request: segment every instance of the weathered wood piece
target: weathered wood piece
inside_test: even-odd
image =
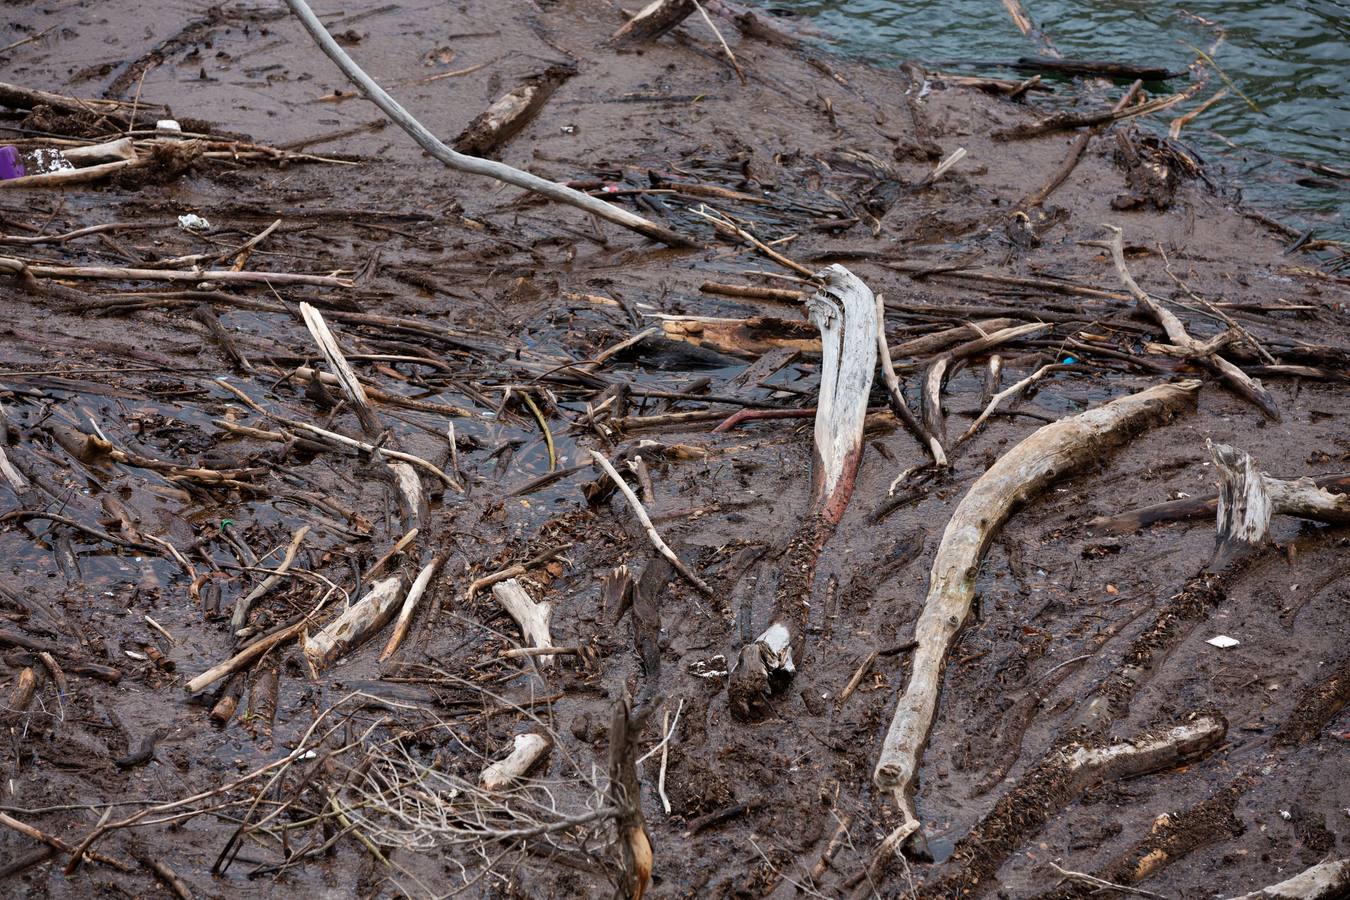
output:
[[[534,601],[514,577],[493,585],[492,590],[495,599],[519,626],[527,647],[552,647],[553,643],[550,631],[552,604],[547,601]],[[554,657],[550,655],[538,656],[539,665],[544,666],[551,664]]]
[[[555,65],[527,78],[514,88],[496,100],[481,114],[469,123],[452,144],[455,151],[474,156],[485,156],[495,151],[523,129],[535,116],[559,86],[576,72],[573,66]]]
[[[360,644],[385,626],[397,610],[403,587],[402,577],[395,575],[375,583],[365,597],[351,606],[337,619],[315,633],[305,635],[302,641],[302,651],[315,672],[321,671],[344,653]]]
[[[935,715],[946,655],[969,614],[980,562],[993,536],[1016,507],[1033,498],[1052,483],[1098,460],[1141,430],[1165,421],[1189,405],[1200,387],[1198,380],[1158,386],[1042,427],[1003,456],[979,478],[959,504],[947,526],[933,564],[928,595],[915,629],[916,648],[910,678],[899,701],[873,776],[877,787],[890,792],[901,811],[906,838],[921,827],[913,807],[912,793],[920,759]]]
[[[1290,481],[1277,479],[1257,470],[1254,462],[1245,451],[1206,440],[1220,478],[1220,488],[1216,508],[1216,546],[1210,568],[1217,570],[1241,553],[1264,546],[1268,542],[1271,519],[1275,515],[1288,515],[1339,525],[1350,524],[1350,495],[1329,492],[1307,478]]]
[[[821,382],[815,422],[811,496],[809,508],[780,561],[782,573],[775,594],[771,623],[756,639],[741,649],[739,665],[731,676],[729,691],[732,712],[745,719],[762,711],[767,698],[791,682],[804,645],[809,604],[817,557],[842,517],[852,495],[862,451],[863,428],[878,355],[877,301],[869,287],[842,265],[833,265],[818,274],[825,284],[806,302],[810,319],[820,329],[822,348]]]
[[[534,733],[527,733],[514,736],[511,752],[505,758],[486,767],[480,775],[480,783],[484,789],[491,791],[500,791],[521,780],[539,761],[551,747],[551,741],[543,735]]]

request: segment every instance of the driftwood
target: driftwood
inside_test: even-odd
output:
[[[1060,165],[1041,188],[1020,203],[1019,208],[1024,210],[1040,205],[1066,180],[1076,167],[1092,139],[1103,131],[1104,126],[1099,126],[1079,134],[1074,140]],[[1136,80],[1127,90],[1125,94],[1113,107],[1112,112],[1121,112],[1132,103],[1142,88],[1143,81]]]
[[[1274,515],[1289,515],[1337,525],[1350,524],[1350,495],[1333,493],[1317,486],[1312,480],[1306,478],[1290,481],[1273,478],[1257,470],[1251,457],[1245,452],[1226,445],[1207,442],[1221,482],[1216,506],[1217,522],[1216,546],[1210,568],[1217,570],[1242,553],[1265,545],[1269,539],[1270,522]]]
[[[320,312],[308,303],[301,302],[300,310],[305,324],[336,378],[343,394],[355,410],[357,417],[368,437],[374,438],[380,435],[383,428],[371,405],[364,389]]]
[[[1097,76],[1125,80],[1159,81],[1186,74],[1184,70],[1180,72],[1171,72],[1164,67],[1142,66],[1113,62],[1067,58],[1021,57],[1006,66],[1022,71],[1047,72],[1076,76]]]
[[[649,540],[657,551],[670,562],[678,572],[705,596],[715,596],[712,588],[685,564],[660,536],[645,509],[633,491],[609,461],[602,454],[591,451],[592,459],[605,473],[625,498],[642,525]]]
[[[380,655],[379,661],[384,662],[397,650],[408,632],[412,618],[428,586],[445,559],[444,555],[436,557],[421,570],[413,582],[404,601],[389,640]]]
[[[608,735],[608,772],[609,776],[608,801],[620,812],[615,818],[619,864],[622,879],[616,897],[626,897],[630,900],[642,900],[650,882],[653,868],[653,852],[641,804],[641,791],[636,770],[637,744],[646,721],[659,704],[652,701],[639,711],[634,711],[631,698],[625,689],[612,714]]]
[[[1154,504],[1111,516],[1102,516],[1090,520],[1088,527],[1098,533],[1128,533],[1158,523],[1163,522],[1210,518],[1216,514],[1218,505],[1218,495],[1208,495],[1201,497],[1190,497]],[[1334,474],[1311,478],[1313,485],[1334,493],[1350,493],[1350,474]]]
[[[302,650],[312,669],[317,673],[325,668],[344,653],[358,645],[385,626],[397,609],[404,583],[400,576],[395,575],[375,583],[365,597],[353,604],[337,619],[312,635],[306,634],[302,641]]]
[[[1179,348],[1181,355],[1196,359],[1218,374],[1231,389],[1254,404],[1271,420],[1280,421],[1280,414],[1273,398],[1257,379],[1253,379],[1232,363],[1218,355],[1217,349],[1228,342],[1228,335],[1221,335],[1203,343],[1190,336],[1181,320],[1159,303],[1138,285],[1128,271],[1123,252],[1123,234],[1120,228],[1107,224],[1105,228],[1112,232],[1112,239],[1103,245],[1109,249],[1117,274],[1131,295],[1139,304],[1163,329],[1174,347]]]
[[[236,633],[246,625],[248,615],[254,603],[280,582],[293,563],[300,546],[311,527],[307,525],[300,528],[295,532],[280,564],[260,583],[246,595],[236,602],[231,621],[231,632]]]
[[[355,282],[333,276],[275,272],[191,269],[187,270],[89,266],[64,266],[30,265],[14,258],[0,257],[0,272],[7,272],[22,278],[67,278],[124,281],[150,280],[196,284],[202,282],[271,284],[278,285],[292,285],[299,284],[326,287],[352,288]]]
[[[1051,329],[1052,325],[1041,323],[1027,323],[980,336],[955,347],[933,360],[924,372],[921,410],[925,428],[941,443],[946,444],[946,423],[941,407],[941,391],[954,362],[974,356],[1005,343],[1021,339],[1038,337]]]
[[[1334,900],[1350,895],[1350,858],[1321,862],[1286,880],[1231,899],[1233,900]]]
[[[610,45],[617,47],[652,41],[669,32],[695,11],[696,5],[692,0],[653,0],[613,34],[609,40]]]
[[[573,66],[556,65],[524,80],[513,89],[496,100],[464,129],[452,144],[454,151],[474,156],[484,156],[494,151],[525,127],[543,106],[558,87],[576,72]]]
[[[503,759],[487,766],[480,775],[480,782],[483,788],[489,791],[499,791],[522,779],[532,767],[536,765],[551,747],[551,741],[543,735],[534,733],[515,735],[510,753]]]
[[[493,597],[520,627],[526,647],[551,647],[553,643],[550,631],[552,603],[533,600],[514,577],[492,586]],[[541,666],[549,665],[554,659],[550,654],[537,657]]]
[[[881,374],[886,388],[889,405],[897,417],[929,452],[935,466],[942,467],[947,465],[947,459],[941,443],[915,416],[905,399],[886,339],[884,323],[884,302],[879,294],[875,299],[877,326],[877,346]]]
[[[498,162],[461,154],[446,145],[410,114],[359,67],[337,43],[304,0],[286,0],[287,4],[322,50],[367,97],[430,155],[450,168],[470,174],[485,176],[538,194],[549,199],[576,207],[611,222],[673,247],[697,247],[698,243],[672,230],[579,191]]]
[[[920,760],[936,711],[945,657],[969,613],[980,562],[993,536],[1015,507],[1031,499],[1055,481],[1101,459],[1104,454],[1146,427],[1163,422],[1191,403],[1200,386],[1197,380],[1155,387],[1043,427],[1008,452],[974,483],[951,517],[934,560],[927,600],[915,628],[916,647],[910,678],[900,698],[873,775],[879,789],[890,791],[905,820],[897,830],[897,847],[920,829],[911,798]]]
[[[729,692],[732,712],[745,719],[763,710],[765,699],[790,683],[803,649],[815,567],[819,553],[841,519],[851,497],[862,452],[862,440],[868,398],[877,362],[877,303],[871,289],[846,268],[835,264],[819,274],[826,284],[807,301],[809,316],[821,332],[822,350],[821,380],[815,423],[810,507],[780,560],[782,573],[775,594],[771,624],[753,641],[741,648],[739,663],[730,679]]]

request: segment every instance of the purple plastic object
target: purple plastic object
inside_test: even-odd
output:
[[[17,148],[10,146],[0,146],[0,180],[7,180],[22,177],[26,174],[24,163]]]

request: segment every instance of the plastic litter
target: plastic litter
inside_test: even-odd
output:
[[[211,228],[211,223],[206,219],[196,214],[191,213],[178,216],[178,221],[179,227],[188,232],[200,232],[205,231]]]
[[[22,151],[12,145],[0,146],[0,180],[7,180],[75,168],[60,149],[53,148],[39,148],[34,150]]]
[[[1221,649],[1227,649],[1239,645],[1241,641],[1226,635],[1218,635],[1207,640],[1206,643]]]

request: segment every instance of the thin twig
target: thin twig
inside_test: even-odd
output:
[[[711,587],[688,567],[660,536],[645,509],[634,493],[607,458],[597,452],[591,451],[591,457],[611,479],[622,494],[641,523],[650,541],[656,550],[664,556],[680,574],[706,596],[711,597],[715,596]]]

